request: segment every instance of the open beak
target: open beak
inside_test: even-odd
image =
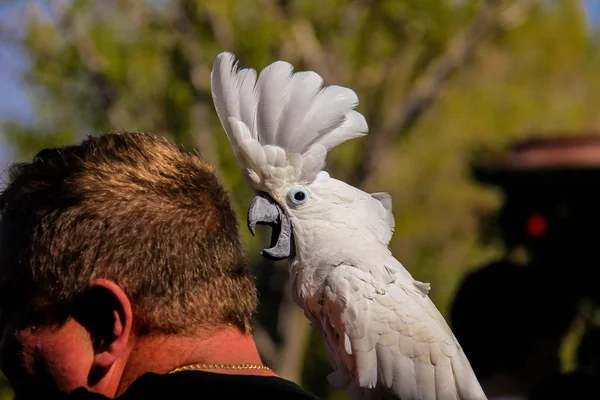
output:
[[[290,257],[292,252],[292,233],[290,220],[286,214],[278,204],[268,195],[264,193],[259,193],[253,200],[250,205],[248,212],[248,227],[252,234],[255,235],[255,226],[258,224],[267,225],[272,228],[271,247],[262,251],[261,254],[266,258],[272,260],[281,260]]]

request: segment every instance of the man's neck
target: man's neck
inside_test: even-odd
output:
[[[234,327],[228,327],[208,334],[204,333],[194,336],[175,335],[171,336],[144,336],[136,338],[134,345],[123,369],[116,395],[120,395],[137,379],[146,373],[166,374],[180,367],[195,364],[262,364],[254,339],[251,334],[244,334]],[[271,370],[215,369],[208,372],[277,376]]]

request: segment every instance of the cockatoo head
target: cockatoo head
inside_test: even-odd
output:
[[[294,73],[292,65],[286,62],[278,61],[266,67],[258,74],[254,69],[238,69],[234,54],[225,52],[217,57],[211,75],[212,94],[217,113],[230,141],[237,160],[251,186],[257,194],[248,210],[248,227],[254,233],[255,224],[267,224],[273,228],[272,247],[263,251],[263,255],[272,259],[283,259],[291,256],[294,250],[293,231],[301,228],[293,222],[318,219],[329,213],[334,213],[338,219],[344,219],[345,214],[350,220],[357,209],[350,206],[363,193],[343,182],[332,179],[323,171],[327,153],[332,148],[346,141],[366,134],[368,130],[364,117],[354,109],[359,102],[354,90],[338,86],[323,86],[323,79],[314,72],[306,71]],[[350,193],[349,188],[361,194]]]
[[[337,225],[346,225],[353,220],[350,215],[352,207],[352,199],[343,199],[335,191],[333,187],[344,183],[331,179],[326,172],[320,171],[314,181],[281,182],[281,184],[264,191],[258,191],[248,210],[248,226],[252,233],[256,224],[265,224],[272,227],[271,247],[264,250],[262,254],[269,259],[283,259],[294,255],[295,249],[294,232],[300,231],[305,235],[310,235],[312,230],[319,229],[316,221],[329,221],[325,229],[321,226],[320,231],[329,230],[335,230]],[[297,239],[302,235],[296,235]]]

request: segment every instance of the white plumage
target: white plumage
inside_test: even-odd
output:
[[[366,134],[368,130],[364,117],[355,110],[359,99],[353,90],[338,86],[323,86],[323,79],[314,72],[293,72],[293,65],[278,60],[257,74],[253,69],[239,69],[232,53],[222,53],[217,58],[211,75],[214,105],[240,165],[255,192],[268,194],[283,211],[291,223],[293,242],[289,262],[292,296],[315,328],[321,331],[328,345],[330,361],[335,371],[329,377],[331,383],[346,390],[353,399],[382,399],[386,398],[448,400],[480,400],[485,396],[459,344],[444,319],[428,296],[429,285],[416,280],[391,253],[388,247],[394,228],[391,197],[386,193],[369,194],[331,177],[323,170],[328,150],[346,141]],[[293,195],[299,191],[303,193],[297,200]]]

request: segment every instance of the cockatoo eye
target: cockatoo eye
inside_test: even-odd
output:
[[[308,193],[306,189],[304,187],[300,186],[292,186],[288,193],[289,198],[293,203],[297,204],[301,204],[305,203],[308,199]]]

